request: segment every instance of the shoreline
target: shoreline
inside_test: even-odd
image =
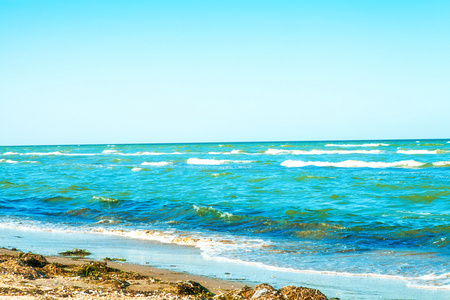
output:
[[[44,296],[50,299],[63,299],[69,297],[75,299],[90,299],[94,297],[102,299],[131,299],[137,297],[141,299],[219,299],[223,300],[232,299],[287,299],[339,299],[337,298],[328,298],[318,290],[300,287],[285,287],[277,290],[266,284],[260,284],[252,288],[240,282],[226,280],[190,274],[124,262],[102,261],[82,257],[50,256],[22,252],[16,249],[0,248],[0,299],[40,299]]]
[[[174,273],[190,274],[255,286],[262,283],[267,283],[277,288],[285,286],[304,286],[319,290],[329,297],[334,297],[342,299],[408,299],[447,299],[450,294],[450,289],[424,289],[411,286],[407,280],[400,278],[390,278],[349,274],[329,274],[321,272],[298,272],[262,267],[254,263],[243,263],[221,259],[205,257],[197,247],[178,245],[119,236],[102,235],[100,239],[98,233],[82,233],[41,230],[28,230],[8,227],[0,230],[0,236],[1,246],[9,248],[15,247],[25,252],[29,251],[50,257],[54,257],[58,253],[75,248],[88,250],[92,253],[90,259],[99,261],[106,257],[126,258],[127,263],[136,266],[154,267],[158,270],[169,270]]]

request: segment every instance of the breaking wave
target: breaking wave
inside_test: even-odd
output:
[[[208,159],[190,158],[187,160],[187,164],[198,165],[221,165],[231,163],[250,163],[253,161],[233,160],[224,160]]]
[[[325,147],[372,147],[385,146],[389,146],[389,144],[383,143],[366,143],[362,144],[326,144]]]
[[[447,153],[447,151],[441,150],[398,150],[397,153],[402,154],[412,155],[417,154],[440,154]]]
[[[231,150],[233,151],[225,152],[214,152],[212,151],[207,153],[210,154],[249,154],[247,153],[246,153],[241,150]]]
[[[426,163],[418,162],[413,160],[409,160],[393,162],[369,162],[353,160],[348,160],[340,162],[336,162],[306,161],[302,161],[286,160],[281,163],[281,166],[290,167],[304,167],[308,166],[327,167],[352,168],[417,168],[426,165]]]
[[[0,162],[10,163],[14,163],[12,164],[18,163],[18,161],[14,161],[9,159],[0,159]]]
[[[264,153],[267,154],[273,155],[284,154],[305,155],[312,155],[333,154],[379,154],[384,152],[380,150],[316,150],[316,149],[308,151],[300,150],[285,150],[273,149],[269,149]]]

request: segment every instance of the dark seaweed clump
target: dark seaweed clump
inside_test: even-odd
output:
[[[84,249],[80,249],[74,248],[73,250],[63,251],[65,252],[60,252],[59,255],[65,256],[82,257],[88,256],[91,255],[91,251],[90,253],[89,251]]]

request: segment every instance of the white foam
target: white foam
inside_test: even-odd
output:
[[[44,152],[46,153],[38,152],[24,153],[20,155],[29,155],[38,156],[55,155],[62,155],[64,154],[58,151],[54,151],[56,152]]]
[[[140,152],[142,153],[137,153],[137,155],[181,155],[184,153],[178,152],[171,152],[167,153],[161,152]]]
[[[187,164],[198,165],[220,165],[230,163],[250,163],[254,161],[231,160],[224,160],[208,159],[190,158],[187,160]]]
[[[447,152],[448,151],[440,150],[398,150],[397,153],[402,154],[412,155],[417,154],[442,154]]]
[[[148,156],[165,155],[180,155],[184,153],[176,152],[171,152],[167,153],[161,152],[138,152],[136,153],[115,153],[113,154],[124,156]]]
[[[213,206],[207,207],[200,207],[196,205],[193,205],[193,207],[197,212],[206,211],[210,211],[210,212],[218,214],[221,218],[228,219],[234,216],[233,215],[233,214],[226,212],[222,212],[212,207]]]
[[[353,168],[412,168],[416,168],[425,165],[425,163],[419,162],[413,160],[409,160],[393,162],[369,162],[353,160],[348,160],[340,162],[332,162],[324,161],[326,162],[318,161],[302,161],[286,160],[281,163],[281,166],[290,167],[304,167],[308,166],[327,167]]]
[[[216,152],[212,151],[207,153],[210,154],[217,155],[222,154],[226,154],[230,155],[231,154],[248,154],[250,153],[245,153],[241,150],[231,150],[233,151],[225,152]]]
[[[0,162],[10,163],[14,164],[19,162],[8,159],[0,159]]]
[[[20,153],[12,152],[6,152],[2,154],[5,155],[16,155]]]
[[[251,261],[246,261],[238,259],[233,259],[222,257],[215,257],[202,254],[205,259],[225,262],[241,264],[242,265],[247,265],[273,271],[294,273],[317,274],[330,275],[334,275],[354,277],[373,277],[391,279],[398,279],[405,280],[413,278],[408,277],[393,275],[389,275],[369,273],[351,273],[347,272],[327,271],[310,270],[306,269],[303,270],[286,267],[281,267],[269,265],[263,263]]]
[[[450,161],[441,161],[437,162],[434,162],[433,165],[439,167],[450,167]]]
[[[117,153],[119,151],[115,150],[103,150],[102,153],[105,154]]]
[[[155,166],[164,166],[172,164],[172,162],[162,161],[160,162],[144,162],[140,165]]]
[[[381,143],[365,143],[363,144],[327,144],[324,146],[329,147],[372,147],[385,146],[389,146],[389,144]]]
[[[90,153],[64,153],[57,151],[54,152],[36,152],[24,153],[20,153],[20,155],[41,156],[94,156],[98,154]]]
[[[222,160],[208,159],[190,158],[187,160],[187,164],[200,165],[218,165],[225,164],[231,162],[231,160]]]
[[[138,172],[139,171],[143,169],[141,168],[135,167],[130,171]]]
[[[305,155],[313,155],[334,154],[379,154],[384,152],[380,150],[316,150],[316,149],[308,151],[300,150],[288,150],[270,149],[270,148],[264,153],[267,154],[273,155],[284,154]]]

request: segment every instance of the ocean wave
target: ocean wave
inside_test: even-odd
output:
[[[130,154],[131,155],[181,155],[184,153],[178,152],[138,152],[140,153]]]
[[[203,207],[195,205],[193,205],[194,210],[198,213],[196,214],[202,215],[202,216],[210,214],[215,217],[217,218],[221,218],[227,220],[234,218],[241,218],[239,217],[227,212],[221,212],[221,211],[214,208],[212,206],[208,207]]]
[[[443,154],[448,152],[449,151],[439,150],[398,150],[397,153],[400,154],[414,155],[417,154]]]
[[[133,167],[131,171],[136,172],[143,170],[141,169],[143,168],[134,167],[134,169]]]
[[[281,166],[290,167],[304,167],[308,166],[327,167],[352,168],[417,168],[426,165],[425,163],[419,162],[413,160],[409,160],[393,162],[369,162],[353,160],[348,160],[340,162],[334,162],[310,161],[302,161],[286,160],[281,163]]]
[[[140,165],[153,166],[164,166],[172,164],[172,162],[162,161],[160,162],[144,162]]]
[[[85,228],[61,227],[61,224],[57,227],[53,224],[36,221],[30,221],[25,223],[22,221],[11,221],[7,222],[0,222],[0,228],[11,228],[29,231],[45,231],[59,233],[77,233],[98,234],[118,236],[127,238],[145,240],[155,241],[167,244],[173,244],[185,246],[192,246],[198,248],[204,255],[218,255],[223,252],[230,251],[237,249],[258,249],[269,245],[260,239],[250,239],[245,237],[216,235],[212,234],[205,235],[201,233],[191,233],[182,231],[168,230],[158,230],[140,229],[132,230],[116,229],[101,227]],[[104,221],[96,222],[96,225],[108,226],[120,223],[116,220],[109,222],[110,218],[103,218]],[[93,196],[93,198],[100,199],[109,199],[111,198]],[[82,209],[83,213],[87,209]]]
[[[14,161],[9,159],[0,159],[0,162],[10,163],[14,164],[19,162],[18,161]]]
[[[119,151],[115,150],[104,150],[103,149],[102,154],[107,154],[116,153]]]
[[[93,196],[92,199],[97,201],[109,203],[116,203],[122,200],[107,197],[101,196]]]
[[[20,153],[14,152],[7,152],[3,153],[3,155],[17,155]]]
[[[208,152],[208,154],[212,154],[216,155],[221,154],[249,154],[247,153],[246,153],[241,150],[235,150],[237,149],[227,152],[213,152],[215,151]]]
[[[326,144],[325,147],[374,147],[385,146],[389,146],[389,144],[383,143],[366,143],[362,144]]]
[[[16,153],[20,155],[31,156],[94,156],[99,154],[91,153],[65,153],[57,151],[53,151],[55,152],[38,152],[20,153]]]
[[[119,152],[116,150],[106,150],[102,151],[102,154],[109,154],[125,156],[141,156],[160,155],[180,155],[184,153],[178,152],[152,152],[144,151],[146,152],[127,153],[123,153]]]
[[[436,162],[432,163],[434,166],[439,167],[450,167],[450,161],[438,161],[440,162]]]
[[[273,149],[269,149],[264,153],[267,154],[273,155],[284,154],[305,155],[313,155],[334,154],[379,154],[384,152],[380,150],[316,150],[316,149],[308,151],[300,150],[285,150]]]
[[[208,159],[190,158],[187,160],[187,164],[198,165],[221,165],[231,163],[250,163],[254,161],[236,160],[224,160]]]

